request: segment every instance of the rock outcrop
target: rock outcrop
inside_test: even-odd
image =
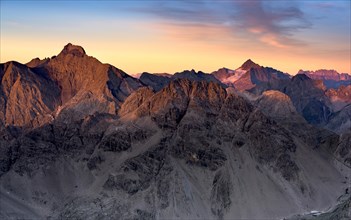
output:
[[[0,70],[0,77],[1,81],[0,90],[0,118],[1,124],[8,126],[9,125],[22,127],[24,126],[35,127],[53,120],[53,113],[57,107],[61,104],[60,93],[61,90],[54,80],[49,77],[45,74],[37,72],[26,66],[16,62],[9,62],[1,65]]]

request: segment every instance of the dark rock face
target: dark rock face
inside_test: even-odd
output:
[[[262,164],[276,164],[273,166],[279,166],[279,157],[283,156],[283,155],[295,152],[296,146],[290,134],[283,128],[277,125],[275,121],[269,119],[260,112],[254,109],[254,107],[248,103],[243,98],[230,94],[221,110],[220,116],[220,120],[224,122],[231,123],[232,125],[228,126],[228,130],[225,130],[219,126],[217,132],[222,135],[221,140],[230,141],[233,145],[233,147],[241,147],[246,144],[250,146],[250,150],[257,160]],[[293,173],[297,175],[297,174],[294,169]],[[292,163],[294,161],[288,160]],[[283,170],[277,169],[283,172]]]
[[[12,162],[12,151],[11,147],[4,145],[6,144],[1,143],[0,148],[0,176],[10,170]]]
[[[218,171],[215,176],[213,181],[211,193],[211,210],[213,214],[217,216],[221,219],[223,215],[227,208],[228,209],[231,204],[232,184],[230,181],[230,177],[229,179],[227,173],[223,173],[223,171]]]
[[[148,212],[144,210],[137,209],[136,212],[137,216],[134,218],[132,219],[139,220],[152,220],[156,219],[155,215],[152,213]]]
[[[86,219],[103,219],[112,216],[118,219],[126,219],[127,217],[132,218],[128,214],[129,206],[125,204],[118,203],[117,201],[104,200],[103,198],[91,198],[86,196],[84,197],[77,198],[68,202],[62,210],[59,210],[59,214],[54,218],[63,220],[66,219],[77,219],[81,220]],[[98,212],[94,212],[98,209],[101,210]],[[135,216],[140,216],[139,214],[135,214]],[[142,215],[142,212],[139,213]]]
[[[24,137],[15,142],[15,144],[10,148],[14,151],[13,155],[14,159],[13,170],[19,174],[22,175],[26,174],[31,175],[35,171],[39,169],[43,165],[44,165],[53,160],[55,160],[55,155],[59,152],[54,145],[48,142],[43,141],[37,142],[32,139]]]
[[[0,155],[1,167],[1,171],[0,176],[5,173],[10,169],[12,169],[20,175],[32,175],[42,167],[54,162],[62,156],[67,156],[73,158],[83,159],[84,156],[88,156],[92,154],[96,146],[101,141],[106,124],[102,126],[93,121],[97,118],[102,121],[98,122],[104,124],[104,117],[98,116],[94,116],[83,120],[68,124],[60,123],[59,122],[40,127],[22,135],[6,144],[8,146],[0,149],[5,153]]]
[[[120,172],[116,176],[112,175],[109,176],[108,179],[104,185],[104,188],[110,190],[122,190],[129,194],[133,195],[139,191],[145,190],[149,187],[151,182],[161,178],[169,173],[173,169],[166,163],[169,163],[165,154],[165,147],[159,147],[151,151],[148,151],[143,154],[125,161],[121,168]],[[162,181],[157,183],[164,188],[167,188],[167,184],[165,185]]]
[[[325,124],[330,116],[331,112],[329,105],[329,101],[324,92],[326,88],[325,87],[322,81],[313,80],[306,76],[307,75],[299,74],[292,78],[290,83],[281,90],[290,97],[297,111],[309,122],[313,124]],[[300,98],[303,96],[305,98]]]
[[[275,122],[268,119],[262,116],[262,113],[258,112],[250,116],[248,120],[244,126],[244,128],[248,134],[247,134],[252,145],[251,150],[259,163],[264,164],[270,164],[274,165],[276,171],[280,172],[285,179],[289,181],[297,178],[299,169],[295,163],[290,158],[289,154],[295,152],[296,146],[292,138],[288,132],[283,128],[275,124]]]
[[[302,109],[302,113],[305,119],[312,124],[321,124],[327,121],[328,121],[328,119],[331,114],[331,112],[327,106],[322,102],[318,100],[313,99]]]
[[[344,133],[340,136],[338,145],[336,150],[335,151],[335,155],[339,160],[339,161],[343,162],[348,165],[347,166],[351,167],[351,132],[348,132]]]
[[[220,148],[208,147],[209,146],[202,148],[204,149],[196,149],[196,146],[184,146],[184,143],[180,143],[178,142],[176,146],[173,149],[173,156],[177,158],[184,159],[185,159],[187,164],[195,165],[198,166],[209,169],[213,171],[217,170],[219,168],[224,165],[224,164],[227,159],[223,152]]]
[[[100,164],[104,162],[105,160],[105,158],[103,156],[99,155],[98,156],[94,156],[89,159],[87,163],[87,167],[91,170],[93,170],[97,168],[98,164]]]
[[[155,90],[153,91],[158,91],[165,87],[171,80],[171,77],[159,75],[147,73],[142,73],[139,79],[144,84],[153,88]]]
[[[141,185],[140,180],[136,179],[132,179],[128,178],[124,175],[112,176],[111,174],[104,185],[105,190],[106,189],[120,189],[130,194],[134,194],[140,190],[141,190]]]
[[[276,165],[279,170],[281,170],[283,176],[286,180],[290,181],[297,178],[297,174],[299,170],[298,166],[292,161],[290,155],[288,154],[282,154],[277,160]]]
[[[124,151],[130,148],[131,146],[131,139],[130,134],[125,132],[126,131],[117,131],[113,133],[108,135],[103,138],[100,144],[100,148],[101,148],[105,151],[119,152]]]

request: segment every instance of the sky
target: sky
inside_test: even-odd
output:
[[[95,57],[104,63],[109,63],[132,75],[143,72],[160,73],[172,73],[190,69],[212,72],[222,67],[236,69],[249,58],[260,65],[269,66],[294,75],[300,70],[334,69],[340,72],[351,73],[351,1],[323,1],[311,0],[307,1],[255,0],[238,1],[222,0],[161,0],[157,1],[147,0],[85,1],[81,0],[71,1],[62,1],[0,0],[0,63],[15,60],[25,64],[37,56],[42,59],[58,54],[68,42],[82,46],[89,55]]]

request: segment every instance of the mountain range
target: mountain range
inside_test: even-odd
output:
[[[351,85],[351,75],[350,75],[346,73],[341,73],[341,74],[334,70],[330,70],[320,69],[322,70],[312,71],[305,71],[301,70],[297,73],[300,74],[304,74],[313,79],[318,79],[322,80],[325,85],[329,88],[337,88],[343,85],[348,86],[346,85]]]
[[[12,61],[0,65],[0,218],[5,219],[220,219],[255,219],[308,218],[304,215],[319,209],[321,218],[336,219],[347,219],[351,217],[348,211],[350,207],[351,139],[351,75],[326,70],[312,71],[301,71],[293,76],[270,67],[263,67],[249,59],[236,69],[222,68],[210,73],[192,70],[186,70],[172,74],[153,74],[145,72],[136,78],[111,65],[102,63],[95,58],[87,55],[81,46],[67,44],[58,55],[42,60],[36,58],[25,64]]]

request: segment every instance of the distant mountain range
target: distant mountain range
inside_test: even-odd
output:
[[[346,73],[341,73],[341,74],[334,70],[330,70],[320,69],[322,70],[312,71],[305,71],[301,70],[297,73],[300,74],[304,74],[311,78],[312,79],[319,79],[323,81],[325,85],[329,88],[337,88],[343,85],[348,86],[346,85],[351,85],[351,75],[350,75]]]
[[[278,90],[288,95],[293,102],[299,113],[309,122],[315,124],[326,125],[330,119],[336,116],[339,111],[345,111],[344,107],[350,104],[351,84],[351,76],[347,74],[340,74],[335,71],[327,71],[307,72],[299,71],[298,75],[292,76],[270,67],[264,67],[257,64],[249,59],[240,67],[235,70],[231,70],[227,68],[222,68],[209,74],[201,72],[197,72],[193,70],[180,72],[173,75],[156,75],[148,73],[142,73],[139,79],[142,83],[153,88],[156,91],[158,91],[175,79],[184,78],[197,81],[201,81],[214,82],[220,84],[226,88],[232,88],[237,91],[241,92],[246,91],[259,95],[268,90]],[[323,74],[318,73],[323,72]]]
[[[223,68],[210,73],[192,70],[186,70],[172,74],[141,73],[138,79],[109,64],[103,64],[95,58],[87,55],[82,47],[68,43],[58,55],[42,60],[36,58],[26,64],[11,61],[0,65],[0,219],[227,219],[280,219],[316,211],[325,212],[321,216],[336,216],[346,220],[351,217],[347,211],[351,200],[346,191],[350,191],[351,153],[351,94],[350,75],[321,70],[316,72],[302,71],[293,76],[270,67],[264,67],[248,60],[235,70]]]

